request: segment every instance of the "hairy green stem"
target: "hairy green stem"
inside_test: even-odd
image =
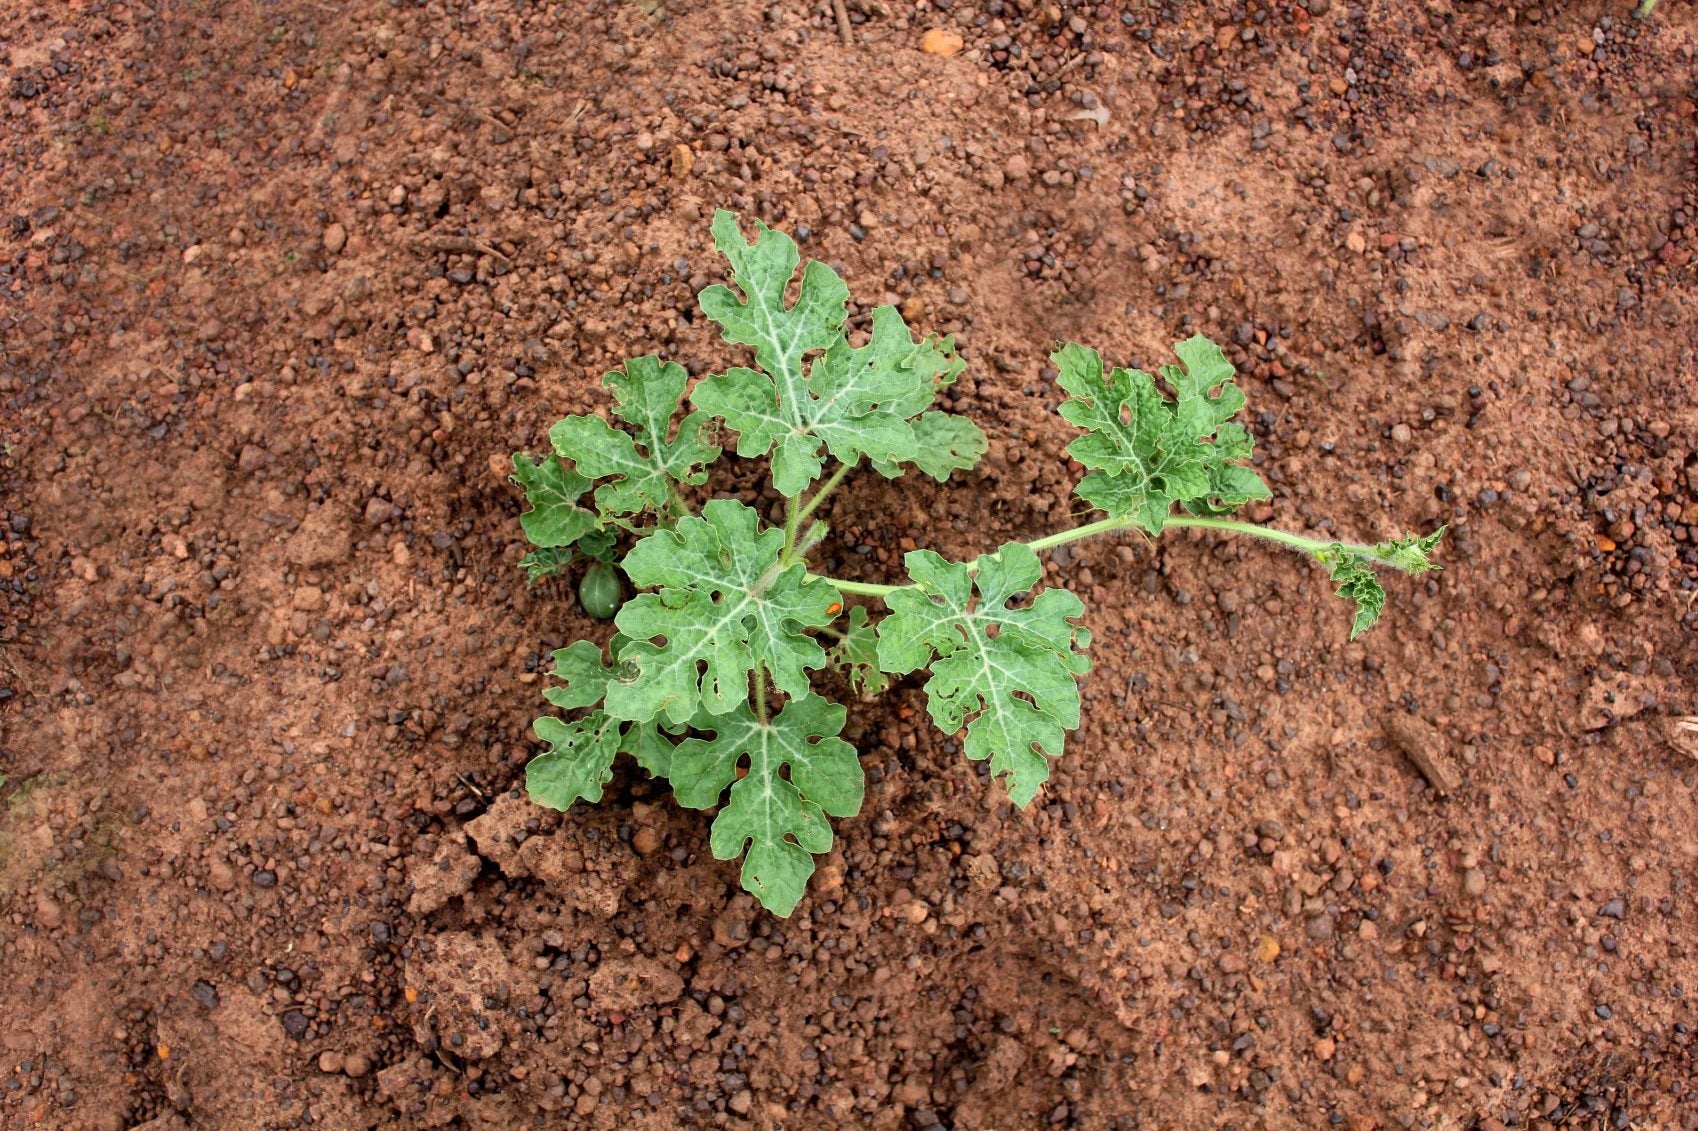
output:
[[[1292,547],[1304,553],[1315,554],[1336,547],[1347,553],[1358,554],[1374,563],[1394,568],[1401,568],[1393,557],[1374,544],[1350,543],[1334,539],[1313,539],[1275,528],[1218,518],[1181,516],[1169,519],[1168,526],[1211,529],[1254,536]]]
[[[826,581],[841,592],[882,598],[887,594],[903,587],[901,586],[850,581],[822,575],[810,574],[810,578],[814,578]]]
[[[808,555],[829,533],[829,528],[823,523],[816,520],[799,537],[792,555],[794,561],[804,561]]]
[[[846,476],[858,466],[859,459],[852,463],[842,463],[826,480],[802,508],[799,514],[799,519],[806,519],[843,480]]]
[[[1314,539],[1276,528],[1227,519],[1181,515],[1170,517],[1165,524],[1167,529],[1180,528],[1206,529],[1251,536],[1281,544],[1312,555],[1338,547],[1345,552],[1358,555],[1376,564],[1399,569],[1398,562],[1374,544],[1347,543],[1329,539]],[[1076,541],[1135,528],[1137,520],[1130,518],[1098,520],[1025,543],[1034,552],[1042,552]],[[843,592],[882,598],[901,586],[856,582],[830,577],[821,577]]]
[[[756,716],[761,725],[766,726],[769,721],[767,701],[766,673],[763,664],[757,663],[754,670]]]
[[[801,524],[843,480],[858,465],[858,461],[841,464],[834,471],[804,504],[799,499],[787,501],[785,537],[780,559],[781,564],[787,566],[795,561],[804,560],[809,552],[824,536],[824,529],[818,521],[809,527],[805,535],[801,534]]]
[[[780,566],[788,566],[793,559],[800,521],[800,512],[796,500],[787,500],[784,540],[779,562]]]

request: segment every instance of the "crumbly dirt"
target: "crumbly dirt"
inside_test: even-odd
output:
[[[1696,1127],[1698,766],[1673,719],[1698,712],[1698,77],[1694,6],[1669,0],[1643,25],[1621,3],[1081,4],[1023,0],[847,0],[848,43],[830,3],[528,2],[173,4],[71,0],[0,9],[0,950],[0,1125],[49,1128],[1348,1127]],[[1148,366],[1193,331],[1228,343],[1275,496],[1256,518],[1368,538],[1450,523],[1442,574],[1394,581],[1387,620],[1357,644],[1318,570],[1264,546],[1197,536],[1082,543],[1047,567],[1090,603],[1095,669],[1084,681],[1085,722],[1037,803],[1019,813],[929,725],[913,681],[850,711],[869,791],[793,919],[761,914],[707,847],[707,822],[622,765],[604,804],[555,816],[517,796],[544,654],[575,636],[605,637],[558,581],[527,591],[507,457],[562,415],[607,404],[596,379],[626,355],[659,350],[704,372],[733,361],[692,300],[720,272],[704,229],[719,205],[786,226],[842,271],[866,312],[896,301],[917,325],[957,335],[971,368],[952,396],[993,438],[983,467],[945,486],[856,475],[831,503],[830,571],[887,580],[914,544],[961,556],[1073,520],[1049,347],[1072,336]],[[749,469],[725,462],[709,486],[769,507]]]

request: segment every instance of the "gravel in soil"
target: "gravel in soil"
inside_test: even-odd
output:
[[[1698,1126],[1691,1081],[1698,764],[1668,737],[1695,708],[1698,571],[1698,58],[1690,13],[1672,1],[1642,24],[1621,5],[1105,5],[1017,0],[667,3],[173,6],[93,1],[0,12],[0,948],[0,1123],[37,1127],[1407,1127]],[[1087,599],[1096,636],[1082,729],[1038,802],[1019,814],[926,721],[912,681],[850,711],[869,791],[792,920],[764,916],[707,850],[707,823],[623,768],[600,806],[554,816],[516,795],[547,652],[599,633],[559,581],[527,590],[507,458],[561,415],[605,406],[597,378],[628,354],[660,351],[703,372],[732,362],[692,297],[721,274],[704,231],[718,205],[785,226],[851,283],[856,327],[882,302],[959,341],[971,367],[951,395],[992,437],[982,468],[945,486],[854,476],[830,503],[829,570],[884,581],[915,544],[960,557],[1070,521],[1072,481],[1047,350],[1069,336],[1146,366],[1194,331],[1228,344],[1275,497],[1254,517],[1370,539],[1450,523],[1443,573],[1397,583],[1386,622],[1354,644],[1319,572],[1267,548],[1197,536],[1085,543],[1045,567]],[[723,464],[709,488],[770,507],[748,470]]]

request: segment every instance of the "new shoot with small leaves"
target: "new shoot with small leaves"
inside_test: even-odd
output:
[[[905,578],[882,584],[821,576],[809,568],[810,555],[828,536],[820,505],[860,468],[894,480],[914,470],[942,481],[977,464],[988,443],[973,421],[938,407],[938,396],[965,368],[950,337],[917,337],[893,306],[874,309],[863,345],[848,336],[848,286],[827,264],[802,260],[792,239],[756,221],[752,243],[733,213],[717,212],[711,232],[734,283],[703,290],[699,305],[727,342],[749,349],[755,367],[733,367],[690,384],[683,366],[647,355],[606,376],[617,425],[599,416],[569,416],[550,429],[551,453],[514,456],[515,478],[530,505],[520,522],[536,549],[520,563],[534,583],[589,561],[578,590],[586,613],[615,620],[607,651],[584,639],[556,652],[548,701],[571,716],[538,718],[534,730],[546,748],[527,767],[527,790],[535,802],[559,810],[600,799],[619,753],[668,783],[681,806],[716,810],[708,846],[719,860],[742,859],[741,884],[775,915],[790,915],[834,835],[829,818],[858,814],[865,784],[855,748],[841,738],[847,711],[815,689],[816,674],[837,671],[851,692],[870,697],[921,671],[929,715],[1024,808],[1039,794],[1081,713],[1079,681],[1090,671],[1086,605],[1067,589],[1044,585],[1040,553],[1093,535],[1198,528],[1259,538],[1311,556],[1355,607],[1352,638],[1376,623],[1386,603],[1381,572],[1427,572],[1444,529],[1365,545],[1310,537],[1228,517],[1272,493],[1251,464],[1253,437],[1235,418],[1246,402],[1223,351],[1201,335],[1175,345],[1176,361],[1153,373],[1107,365],[1096,351],[1067,342],[1052,357],[1066,399],[1059,414],[1082,432],[1066,450],[1086,471],[1074,494],[1103,517],[1032,541],[1008,543],[960,563],[923,548],[904,555]],[[783,514],[765,515],[733,498],[695,502],[724,436],[742,458],[766,458]]]

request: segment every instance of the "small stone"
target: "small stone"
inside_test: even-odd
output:
[[[254,885],[261,888],[270,888],[275,886],[277,882],[277,877],[274,871],[263,869],[255,872],[252,878]]]
[[[209,867],[209,879],[213,886],[220,891],[228,892],[235,887],[236,875],[234,868],[226,861],[219,859],[213,861]]]
[[[945,57],[952,56],[960,51],[964,45],[964,40],[961,35],[941,29],[934,28],[927,31],[923,36],[921,42],[921,50],[928,54]]]
[[[1336,1052],[1336,1041],[1329,1037],[1324,1037],[1317,1040],[1313,1046],[1313,1052],[1317,1059],[1324,1061],[1330,1061]]]
[[[1319,941],[1331,939],[1334,933],[1334,926],[1330,917],[1323,914],[1310,918],[1306,925],[1306,932],[1309,938]]]
[[[379,526],[393,517],[395,509],[391,503],[385,499],[374,497],[368,501],[364,513],[365,522],[370,526]]]
[[[357,1079],[365,1076],[371,1071],[371,1063],[368,1057],[361,1054],[356,1053],[347,1055],[343,1062],[343,1070],[348,1077]]]
[[[209,1011],[216,1009],[220,1003],[220,996],[216,986],[204,980],[198,980],[191,986],[191,997],[200,1007]]]
[[[298,1011],[291,1010],[286,1012],[282,1015],[281,1022],[286,1032],[291,1038],[302,1039],[310,1027],[310,1021],[306,1016]]]
[[[319,1055],[317,1064],[320,1071],[327,1074],[335,1074],[344,1071],[345,1061],[342,1054],[333,1050],[325,1050]]]
[[[43,895],[37,898],[36,911],[36,918],[41,927],[47,930],[57,929],[63,922],[63,909],[59,904],[48,896]]]
[[[1625,904],[1623,899],[1617,898],[1609,901],[1599,909],[1598,916],[1622,921],[1625,917]]]
[[[728,1105],[733,1112],[739,1115],[745,1115],[751,1110],[753,1101],[752,1092],[748,1089],[743,1089],[738,1092],[728,1101]]]
[[[1016,154],[1009,158],[1004,167],[1004,173],[1009,180],[1016,181],[1023,181],[1030,175],[1030,166],[1026,157],[1021,154]]]
[[[1484,872],[1478,868],[1469,868],[1463,874],[1463,889],[1471,897],[1480,897],[1486,892],[1487,882]]]
[[[650,856],[661,847],[661,839],[654,829],[645,827],[637,830],[632,839],[632,847],[641,856]]]
[[[305,586],[296,588],[292,596],[292,606],[296,611],[315,612],[321,610],[324,606],[324,598],[323,591],[315,586]]]
[[[327,253],[334,255],[340,253],[346,245],[347,235],[345,228],[339,223],[332,223],[326,227],[323,234],[322,241],[324,249]]]
[[[1281,952],[1281,947],[1278,941],[1270,936],[1263,936],[1258,943],[1256,954],[1257,959],[1264,963],[1270,963],[1276,960]]]
[[[1391,428],[1391,439],[1400,445],[1410,443],[1413,434],[1411,428],[1406,423],[1398,423]]]

